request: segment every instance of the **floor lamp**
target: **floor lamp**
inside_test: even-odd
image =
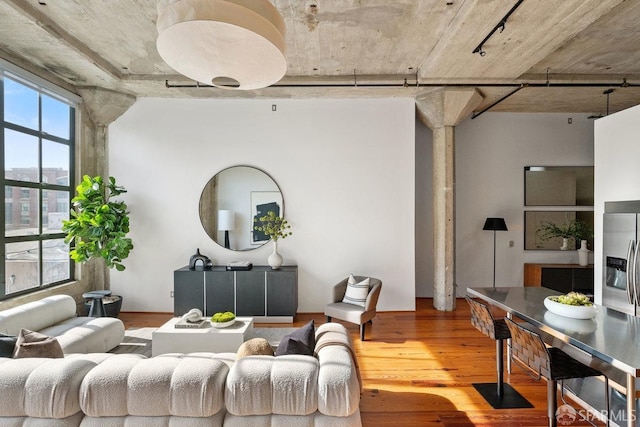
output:
[[[483,227],[483,230],[493,231],[493,286],[495,289],[496,264],[496,231],[508,231],[504,218],[487,218]]]

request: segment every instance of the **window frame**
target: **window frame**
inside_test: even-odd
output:
[[[80,98],[30,73],[0,59],[0,122],[2,126],[0,133],[0,162],[3,166],[3,172],[0,178],[0,191],[5,201],[5,208],[0,213],[0,219],[5,228],[1,236],[2,241],[0,243],[4,261],[0,270],[0,301],[39,291],[43,289],[74,281],[75,264],[69,256],[67,277],[62,280],[53,281],[45,284],[45,277],[44,265],[46,261],[44,254],[45,242],[64,238],[67,233],[44,231],[43,198],[49,191],[68,192],[68,198],[63,198],[70,209],[75,190],[75,167],[78,109]],[[5,130],[9,130],[37,138],[38,145],[37,180],[24,181],[6,178],[5,151]],[[7,263],[6,244],[22,242],[38,242],[38,283],[34,286],[7,294]],[[7,195],[4,191],[8,186],[15,195],[18,187],[22,193],[25,189],[37,191],[37,215],[36,234],[30,235],[6,236],[6,214]],[[5,121],[5,78],[38,92],[38,129],[32,129]],[[43,144],[52,142],[68,146],[68,184],[62,185],[45,178],[45,169],[43,165]],[[69,106],[69,139],[52,135],[43,130],[43,95],[52,98]],[[12,211],[13,221],[22,221],[22,198],[11,199],[11,206],[20,205],[19,218]],[[58,198],[55,205],[60,204]]]

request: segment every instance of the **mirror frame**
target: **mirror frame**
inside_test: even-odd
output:
[[[216,173],[205,185],[200,196],[198,209],[201,225],[208,236],[221,247],[234,251],[249,251],[260,247],[267,243],[269,239],[259,235],[253,229],[253,220],[256,216],[267,214],[259,210],[261,206],[268,206],[275,203],[277,207],[279,216],[284,216],[284,197],[280,187],[273,177],[260,168],[248,165],[234,165],[223,169]],[[218,213],[222,210],[230,210],[236,232],[232,234],[218,229]],[[234,178],[233,173],[240,173],[243,167],[249,170],[246,180],[230,181]],[[261,173],[260,181],[251,181],[251,175],[256,175]],[[229,234],[229,247],[225,247],[225,238],[220,236]],[[221,197],[219,193],[228,190],[227,194]]]

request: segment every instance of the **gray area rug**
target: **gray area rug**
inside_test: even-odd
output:
[[[122,354],[141,354],[151,358],[152,354],[152,332],[158,328],[131,328],[125,331],[125,336],[121,344],[110,351],[111,353]],[[253,337],[265,338],[275,349],[283,337],[298,328],[253,328]]]

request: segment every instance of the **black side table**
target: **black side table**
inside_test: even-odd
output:
[[[97,290],[95,291],[88,292],[81,295],[86,299],[90,299],[90,307],[88,315],[90,317],[106,317],[106,311],[103,302],[102,298],[111,295],[111,290]]]

